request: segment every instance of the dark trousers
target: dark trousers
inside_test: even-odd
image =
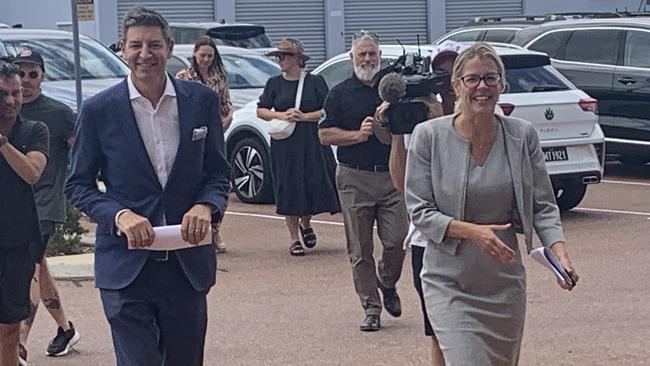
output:
[[[104,311],[111,328],[117,363],[118,366],[202,366],[207,320],[206,292],[197,292],[187,279],[174,253],[170,252],[168,261],[157,261],[153,257],[149,259],[135,281],[122,290],[100,290]]]
[[[425,335],[429,336],[433,336],[434,334],[432,327],[429,321],[427,313],[423,294],[421,277],[420,276],[423,266],[423,261],[425,249],[426,248],[413,245],[411,248],[412,262],[412,267],[414,286],[418,294],[420,299],[421,307],[423,314]]]

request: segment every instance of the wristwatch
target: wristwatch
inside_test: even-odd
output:
[[[0,135],[0,148],[6,144],[7,142],[8,144],[8,138],[5,136],[1,134]]]

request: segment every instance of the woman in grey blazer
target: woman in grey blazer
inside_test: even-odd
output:
[[[406,180],[406,202],[413,224],[428,240],[421,276],[428,316],[439,342],[447,366],[466,365],[517,365],[525,321],[525,274],[515,232],[520,230],[524,234],[528,251],[532,250],[532,231],[536,231],[542,244],[552,250],[577,282],[578,277],[570,262],[557,207],[537,134],[531,123],[520,119],[495,115],[495,107],[505,83],[505,70],[501,60],[492,47],[484,43],[477,43],[460,53],[454,65],[452,84],[457,96],[457,114],[421,123],[414,131],[408,154]],[[569,290],[572,286],[560,285]]]

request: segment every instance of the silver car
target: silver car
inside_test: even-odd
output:
[[[218,46],[218,50],[223,62],[229,81],[229,88],[233,105],[236,110],[242,107],[247,103],[254,100],[256,101],[262,92],[267,80],[271,77],[281,73],[279,66],[268,58],[257,53],[257,52],[235,47],[223,46]],[[173,57],[168,61],[167,70],[170,74],[175,75],[181,68],[190,66],[193,49],[193,45],[175,45],[173,53]]]
[[[0,29],[0,56],[15,55],[27,48],[36,50],[43,56],[46,71],[42,89],[44,94],[64,103],[76,111],[76,99],[73,48],[72,33],[63,31],[21,29]],[[129,72],[127,65],[109,49],[93,39],[82,35],[80,39],[81,72],[83,100],[103,90],[120,82]]]

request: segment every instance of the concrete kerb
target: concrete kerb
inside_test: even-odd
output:
[[[47,262],[50,272],[55,279],[60,280],[74,281],[83,280],[94,280],[94,253],[87,253],[85,254],[59,256],[47,258]],[[94,246],[96,236],[85,234],[82,237],[82,245],[90,247]]]

